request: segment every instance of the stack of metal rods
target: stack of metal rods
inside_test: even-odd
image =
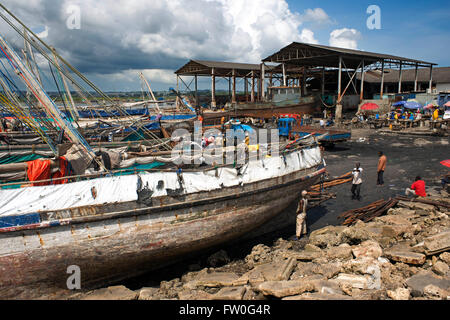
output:
[[[354,224],[358,219],[364,222],[368,222],[384,214],[391,208],[397,204],[400,200],[396,198],[391,198],[387,200],[382,199],[372,203],[367,206],[361,208],[355,209],[350,210],[343,213],[338,217],[346,220],[341,224],[346,226]]]

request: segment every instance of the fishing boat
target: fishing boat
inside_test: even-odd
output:
[[[147,272],[169,262],[188,256],[197,251],[238,239],[279,215],[288,205],[297,199],[301,191],[318,182],[325,169],[319,146],[316,141],[300,144],[305,139],[299,139],[296,144],[291,144],[279,154],[249,161],[239,167],[225,166],[200,168],[189,170],[158,170],[123,176],[112,176],[58,185],[32,186],[9,190],[0,190],[0,297],[11,298],[24,291],[44,285],[51,287],[66,288],[67,268],[73,264],[81,269],[83,287],[102,285]]]

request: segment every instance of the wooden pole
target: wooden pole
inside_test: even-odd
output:
[[[261,65],[261,87],[262,99],[265,100],[265,65],[263,62]]]
[[[341,101],[341,97],[342,83],[342,56],[339,56],[339,63],[338,80],[338,103],[342,102]]]
[[[402,61],[400,61],[399,79],[398,88],[398,93],[401,93],[402,91]]]
[[[211,102],[211,106],[214,108],[216,108],[215,90],[215,70],[216,69],[212,68],[212,77],[211,75],[212,83],[212,88],[211,92],[212,92]]]
[[[234,68],[232,71],[232,103],[235,104],[236,104],[236,73]]]
[[[360,101],[361,103],[364,97],[364,86],[365,74],[364,70],[365,66],[365,62],[366,61],[362,60],[361,77],[361,82],[360,97]]]
[[[429,80],[430,78],[429,83],[429,88],[431,94],[432,91],[432,83],[433,79],[432,74],[433,67],[434,66],[430,65],[430,75]]]
[[[251,101],[252,103],[255,102],[255,78],[254,71],[252,71],[252,73],[251,78],[252,76],[251,85]]]
[[[418,63],[416,63],[415,68],[415,75],[414,90],[416,93],[418,86],[417,88],[418,80]]]
[[[324,96],[325,92],[325,67],[323,67],[322,70],[322,81],[321,86],[322,96]]]
[[[303,67],[302,75],[301,88],[301,92],[302,96],[305,96],[306,94],[305,89],[306,91],[306,67]]]
[[[384,66],[385,64],[383,59],[382,64],[382,68],[381,73],[382,73],[381,77],[382,77],[381,81],[380,94],[380,99],[383,100],[384,88]]]
[[[339,62],[338,81],[338,100],[336,105],[335,118],[337,123],[339,123],[341,122],[342,114],[342,107],[341,103],[342,95],[341,97],[342,83],[342,63],[343,61],[342,56],[339,56]]]
[[[177,75],[177,85],[176,90],[177,88],[176,104],[176,110],[179,111],[180,100],[178,95],[179,93],[179,75]]]
[[[199,76],[195,75],[195,99],[196,107],[200,106],[199,105],[198,92],[198,77]]]
[[[283,86],[286,86],[286,72],[285,65],[283,62],[282,66],[283,78]]]
[[[246,102],[248,102],[248,78],[246,77],[244,77],[244,93]]]

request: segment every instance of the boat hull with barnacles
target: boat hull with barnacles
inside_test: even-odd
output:
[[[23,188],[13,195],[4,190],[0,191],[3,198],[11,196],[14,202],[32,194],[26,189],[41,188],[39,203],[22,204],[22,214],[9,215],[6,207],[0,213],[0,297],[13,298],[34,288],[45,289],[66,288],[68,266],[74,265],[80,267],[82,288],[99,286],[141,274],[186,257],[193,253],[241,238],[278,217],[299,195],[301,191],[318,182],[325,169],[319,147],[315,144],[290,153],[253,162],[240,168],[217,168],[207,171],[183,172],[161,173],[157,176],[143,175],[132,175],[125,177],[110,177],[79,182],[79,186],[68,185]],[[66,194],[64,201],[69,202],[64,209],[54,209],[55,203],[62,200],[58,193]],[[55,199],[44,206],[40,202],[42,198]],[[174,187],[172,179],[177,179],[182,187]],[[4,205],[14,207],[14,203],[4,199]],[[41,209],[31,212],[27,208],[31,205]],[[78,193],[67,193],[70,188],[79,189]],[[113,195],[114,201],[105,200],[109,195]],[[133,200],[127,199],[127,193],[134,196]],[[110,179],[129,179],[124,181]]]

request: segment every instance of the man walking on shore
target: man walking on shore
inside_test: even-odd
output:
[[[360,200],[360,192],[362,181],[362,173],[363,169],[360,167],[360,163],[356,163],[356,167],[353,169],[352,174],[353,175],[352,186],[351,190],[352,194],[352,199],[355,199]]]
[[[383,152],[379,151],[378,156],[379,154],[379,158],[377,170],[378,176],[377,181],[377,185],[383,186],[384,184],[384,180],[383,178],[384,172],[386,168],[387,159]]]
[[[308,201],[306,197],[308,193],[304,190],[303,192],[302,190],[302,198],[299,202],[297,210],[296,231],[296,240],[300,239],[302,235],[303,235],[307,234],[306,217],[306,216]]]

